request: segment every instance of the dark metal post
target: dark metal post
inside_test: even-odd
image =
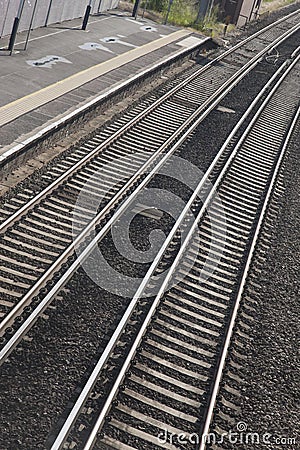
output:
[[[226,16],[224,29],[223,32],[224,38],[225,36],[228,28],[228,24],[229,25],[231,20],[231,16],[227,15],[229,16]]]
[[[33,11],[29,27],[27,35],[25,44],[24,49],[25,51],[27,48],[28,42],[33,22],[36,9],[37,3],[38,0],[35,0],[35,5],[34,3]]]
[[[14,46],[17,33],[21,16],[22,14],[25,2],[25,0],[20,0],[19,8],[17,14],[17,15],[14,20],[13,26],[9,42],[8,49],[10,51],[10,55],[12,54]]]
[[[169,0],[169,3],[167,12],[166,17],[164,23],[165,26],[167,23],[171,8],[173,1],[174,0]]]
[[[50,1],[46,17],[45,21],[45,25],[43,26],[47,27],[49,18],[52,5],[53,0],[50,0]]]
[[[92,7],[91,6],[92,0],[90,0],[88,5],[87,5],[83,21],[82,26],[82,30],[86,30],[87,25],[91,10]]]
[[[140,0],[135,0],[135,3],[133,8],[132,17],[134,17],[136,19],[138,11]]]

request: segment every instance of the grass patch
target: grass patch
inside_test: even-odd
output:
[[[196,12],[193,6],[189,4],[186,2],[176,1],[178,2],[174,2],[171,8],[169,16],[168,21],[169,22],[176,25],[185,26],[192,26],[196,19]],[[165,8],[165,15],[167,12],[167,8]]]
[[[219,36],[223,34],[225,24],[218,21],[218,7],[213,8],[209,17],[199,21],[196,24],[198,10],[194,0],[174,0],[168,17],[168,24],[190,28],[199,31],[203,34],[213,37]],[[168,10],[169,0],[144,0],[140,2],[139,15],[142,15],[145,9],[145,16],[160,23],[164,23]],[[124,10],[126,4],[127,6],[126,10],[132,10],[135,0],[130,1],[132,2],[124,1],[120,2]],[[236,27],[233,25],[228,25],[228,33]]]
[[[214,7],[209,16],[201,20],[196,23],[198,8],[194,5],[196,4],[195,0],[173,0],[168,18],[168,23],[174,25],[191,28],[211,37],[219,37],[223,35],[225,26],[225,22],[219,22],[218,7]],[[169,4],[169,0],[144,0],[140,2],[139,13],[141,16],[145,7],[145,17],[160,23],[164,23],[167,13]],[[269,13],[295,2],[295,0],[263,0],[262,4],[260,8],[259,15],[263,15],[265,13]],[[120,5],[124,7],[125,6],[130,8],[125,10],[131,10],[136,0],[124,1],[120,0]],[[227,33],[231,32],[235,29],[235,25],[230,24],[227,28]]]

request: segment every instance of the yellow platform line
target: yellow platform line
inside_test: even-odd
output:
[[[5,105],[0,108],[0,127],[35,109],[97,78],[102,75],[156,50],[192,33],[187,30],[180,30],[139,47],[117,56],[111,59],[81,71],[46,87],[25,96]]]

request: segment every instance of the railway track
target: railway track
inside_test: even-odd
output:
[[[234,305],[238,287],[243,285],[240,265],[247,267],[244,257],[259,224],[258,214],[264,210],[264,196],[276,165],[288,126],[292,119],[298,98],[297,87],[294,76],[300,65],[296,59],[282,83],[278,83],[257,113],[241,139],[234,145],[236,133],[244,123],[241,119],[216,157],[182,212],[141,285],[77,401],[61,432],[53,438],[53,448],[72,448],[75,442],[86,450],[94,445],[95,438],[100,434],[95,448],[148,448],[168,448],[169,442],[159,446],[158,435],[168,429],[173,435],[173,447],[178,448],[178,433],[183,432],[188,439],[191,434],[206,430],[210,415],[209,398],[213,378],[218,372],[221,344],[225,339],[230,317],[234,317]],[[79,149],[45,176],[45,188],[35,198],[32,192],[25,192],[8,212],[1,226],[4,238],[3,264],[1,270],[3,292],[0,330],[3,336],[0,360],[2,364],[78,268],[86,257],[98,244],[142,191],[166,165],[172,166],[172,157],[203,119],[266,53],[266,44],[259,33],[256,49],[241,46],[235,71],[220,57],[189,76],[159,99],[154,96]],[[288,19],[291,29],[282,37],[284,21],[278,23],[280,30],[271,33],[271,26],[266,32],[270,50],[299,29],[295,14]],[[176,257],[178,223],[188,231],[190,210],[198,216],[200,224],[195,241],[191,229]],[[197,98],[197,90],[211,75],[220,62],[225,70],[224,79],[218,70],[213,80],[214,87]],[[155,277],[174,260],[169,276],[161,288]],[[276,73],[259,98],[263,98],[286,68],[286,63]],[[261,122],[272,123],[276,111],[279,127],[275,130],[271,127],[263,128]],[[109,367],[117,368],[121,361],[123,366],[114,381]],[[107,403],[99,395],[99,384],[108,391]],[[74,208],[79,192],[87,206]],[[94,217],[91,198],[102,203]],[[168,282],[175,285],[167,294],[163,294]],[[252,149],[258,138],[262,143],[257,152]],[[218,187],[218,197],[214,197],[211,181]],[[288,83],[296,88],[291,97],[287,90]],[[245,116],[259,104],[257,97]],[[140,300],[145,290],[151,302]],[[123,330],[128,331],[124,341],[118,339]],[[172,123],[167,127],[169,118],[161,113],[172,114]],[[74,256],[74,249],[79,247],[78,258]],[[139,343],[147,327],[147,337]],[[49,283],[56,272],[59,278]],[[125,381],[119,393],[119,386],[125,376]],[[199,274],[204,280],[199,288]],[[96,225],[97,237],[91,234]],[[224,59],[232,57],[227,51]],[[163,132],[156,136],[160,126]],[[278,115],[278,102],[282,111]],[[148,280],[152,273],[150,287]]]
[[[82,448],[152,449],[205,448],[206,444],[200,436],[207,436],[233,327],[262,222],[292,132],[299,117],[299,85],[300,55],[295,60],[274,87],[235,146],[215,183],[199,207],[199,196],[203,198],[202,190],[207,191],[207,178],[201,181],[169,235],[164,247],[152,265],[84,388],[51,449],[72,448],[72,442],[81,442]],[[157,294],[153,285],[153,274],[158,275],[164,264],[165,252],[183,224],[190,209],[197,211],[197,219],[193,224]],[[97,392],[103,392],[103,384],[112,382],[109,372],[118,366],[105,401],[97,401]],[[217,160],[234,137],[230,136],[219,154]],[[147,313],[140,321],[138,317],[146,307]],[[88,427],[89,434],[81,432]],[[132,332],[133,323],[137,330]],[[95,421],[95,411],[99,415]]]
[[[210,422],[235,319],[264,215],[293,129],[299,116],[299,82],[300,56],[297,56],[281,76],[256,113],[240,139],[232,146],[237,128],[233,131],[190,198],[142,282],[64,424],[50,449],[71,448],[75,441],[84,450],[92,448],[152,449],[167,448],[195,448],[196,444],[203,450],[206,444],[201,437],[208,435]],[[160,274],[165,271],[166,259],[175,251],[178,229],[190,222],[190,209],[198,216],[191,226],[166,276],[161,280]],[[227,147],[232,151],[221,169],[216,170]],[[107,397],[103,400],[103,388],[106,384]],[[211,178],[215,181],[213,186],[208,182]],[[125,202],[124,208],[131,204]]]
[[[105,219],[110,211],[123,201],[132,187],[140,185],[146,171],[177,141],[188,135],[187,131],[196,126],[221,100],[260,60],[263,56],[295,33],[299,28],[298,20],[299,14],[293,13],[242,42],[199,69],[195,70],[158,98],[152,97],[137,107],[67,156],[65,160],[56,164],[44,177],[45,188],[36,195],[32,190],[26,190],[8,202],[2,210],[4,219],[0,226],[2,242],[1,252],[2,262],[1,269],[0,334],[12,334],[11,326],[16,324],[24,310],[26,314],[31,311],[32,301],[42,289],[47,289],[47,284],[74,253],[74,248],[87,237],[97,221]],[[102,172],[101,180],[95,180],[85,193],[87,200],[92,196],[96,199],[101,197],[103,208],[95,220],[88,207],[76,211],[76,221],[73,217],[73,210],[78,194],[83,191],[86,179],[95,175],[100,168]],[[109,173],[104,170],[109,163]],[[7,342],[4,336],[2,344]]]

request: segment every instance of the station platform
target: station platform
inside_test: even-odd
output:
[[[91,16],[86,31],[81,30],[82,18],[34,30],[30,34],[27,50],[23,51],[27,33],[18,33],[13,55],[9,56],[6,50],[9,39],[1,38],[0,43],[0,162],[1,166],[15,154],[19,153],[46,133],[91,107],[137,79],[184,54],[200,48],[209,38],[185,29],[181,29],[171,26],[159,25],[147,19],[134,19],[127,13],[115,10],[98,16]]]

